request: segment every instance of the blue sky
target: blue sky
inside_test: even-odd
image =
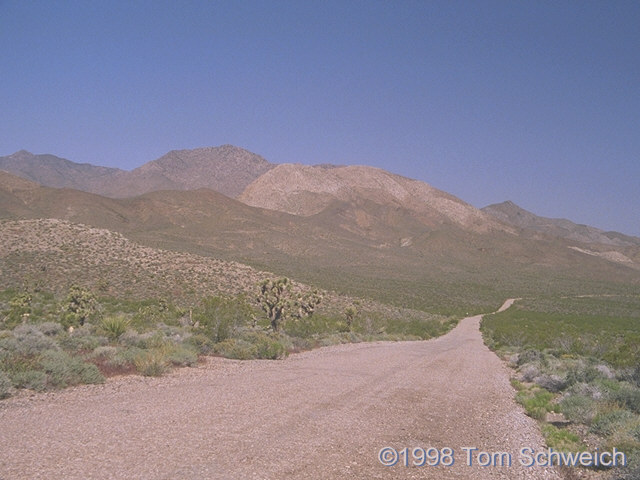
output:
[[[37,153],[50,153],[75,161],[132,169],[173,149],[232,144],[247,148],[273,162],[359,164],[372,165],[427,182],[479,207],[509,199],[539,215],[563,218],[640,236],[640,1],[515,2],[511,1],[206,1],[40,1],[0,0],[0,156],[24,149]]]

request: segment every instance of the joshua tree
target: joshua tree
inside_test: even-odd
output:
[[[311,292],[304,295],[293,290],[293,286],[290,279],[284,277],[276,280],[268,279],[259,283],[259,292],[257,298],[258,303],[269,319],[272,328],[274,332],[278,332],[282,323],[289,318],[299,319],[307,316],[311,316],[322,299],[322,296],[316,291]]]
[[[90,315],[91,315],[96,311],[97,303],[93,293],[83,288],[76,285],[72,285],[65,301],[65,310],[67,314],[65,318],[67,325],[65,326],[83,325]]]
[[[345,309],[344,313],[346,318],[346,321],[349,331],[351,331],[352,325],[354,319],[358,313],[356,306],[349,306]]]

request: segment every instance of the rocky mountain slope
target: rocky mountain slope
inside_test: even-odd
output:
[[[109,185],[119,182],[128,173],[120,169],[97,166],[89,164],[81,164],[49,154],[35,155],[25,150],[21,150],[11,155],[0,157],[0,169],[22,178],[50,187],[61,188],[69,188],[100,193]]]
[[[538,216],[522,208],[510,201],[491,205],[481,209],[485,212],[504,222],[506,222],[521,228],[533,230],[555,237],[564,238],[586,244],[597,244],[617,246],[640,246],[640,238],[629,236],[616,232],[609,232],[590,226],[577,224],[566,219],[549,218]]]
[[[142,245],[245,263],[257,268],[287,275],[304,282],[346,293],[419,309],[438,305],[438,312],[446,312],[455,305],[485,305],[491,308],[510,291],[546,290],[584,292],[590,283],[600,291],[612,282],[637,284],[640,280],[636,266],[640,258],[623,253],[632,263],[621,263],[617,259],[594,255],[592,250],[576,249],[576,243],[543,235],[518,234],[518,228],[504,224],[445,193],[381,171],[354,170],[346,168],[335,177],[354,175],[362,180],[344,194],[339,190],[325,202],[321,194],[309,195],[315,202],[320,201],[322,210],[306,216],[250,206],[208,189],[185,191],[157,191],[130,198],[115,199],[75,190],[43,187],[5,173],[0,174],[0,218],[15,220],[53,218],[117,232]],[[311,202],[304,208],[318,204]]]
[[[201,148],[190,150],[174,150],[159,158],[129,172],[123,180],[105,192],[95,192],[115,197],[128,197],[158,190],[192,190],[203,188],[214,190],[230,197],[237,197],[248,184],[275,166],[261,157],[246,150],[229,145],[225,145],[218,147]]]
[[[282,164],[262,175],[247,187],[237,199],[249,205],[281,211],[304,216],[316,215],[335,203],[349,204],[356,207],[366,203],[385,207],[389,210],[400,209],[413,213],[425,226],[434,227],[448,223],[477,232],[486,232],[493,229],[503,231],[510,229],[474,207],[449,194],[422,182],[390,173],[381,169],[365,166],[354,166],[334,167]],[[361,210],[356,210],[355,223],[362,227],[375,222],[377,218],[370,218]]]
[[[50,155],[36,155],[23,151],[4,157],[0,157],[0,169],[18,176],[38,183],[44,186],[59,188],[70,188],[111,197],[129,197],[159,190],[191,190],[201,188],[208,188],[232,197],[239,195],[248,184],[275,166],[259,156],[240,148],[228,145],[213,147],[171,151],[159,159],[147,163],[131,171],[76,163]]]

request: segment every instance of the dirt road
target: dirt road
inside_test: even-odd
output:
[[[253,479],[528,478],[558,478],[555,472],[541,467],[524,468],[520,463],[520,448],[529,447],[541,452],[543,443],[536,426],[514,402],[506,368],[483,344],[478,329],[480,317],[465,318],[451,333],[432,341],[343,345],[294,355],[283,361],[234,361],[214,358],[198,368],[182,369],[162,378],[125,377],[97,386],[85,386],[53,393],[0,401],[0,479]],[[405,466],[403,453],[395,466],[383,466],[378,459],[379,450],[388,446],[400,451],[403,447],[451,448],[455,462],[453,466]],[[510,453],[513,464],[506,466],[506,455],[478,456],[478,451]],[[493,465],[481,467],[477,462],[490,459]],[[451,459],[445,454],[441,459],[447,464]]]

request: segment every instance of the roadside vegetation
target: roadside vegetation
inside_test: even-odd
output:
[[[280,359],[291,353],[341,343],[381,340],[411,340],[426,339],[443,334],[455,325],[456,319],[415,311],[388,309],[381,312],[357,301],[345,306],[334,302],[323,306],[321,293],[314,291],[306,291],[286,278],[256,283],[253,295],[208,296],[190,306],[178,306],[166,299],[126,299],[102,296],[89,288],[73,285],[62,295],[40,290],[6,290],[0,293],[0,399],[9,396],[18,389],[41,391],[80,384],[104,382],[106,377],[123,374],[161,375],[173,367],[194,365],[205,355],[215,355],[235,359]]]
[[[513,384],[517,391],[517,399],[524,407],[528,415],[540,421],[548,445],[553,448],[566,451],[594,450],[609,451],[614,447],[627,453],[629,466],[605,473],[613,478],[625,479],[640,478],[640,295],[610,295],[562,298],[523,299],[506,311],[484,317],[481,327],[486,343],[510,363],[515,370]]]

